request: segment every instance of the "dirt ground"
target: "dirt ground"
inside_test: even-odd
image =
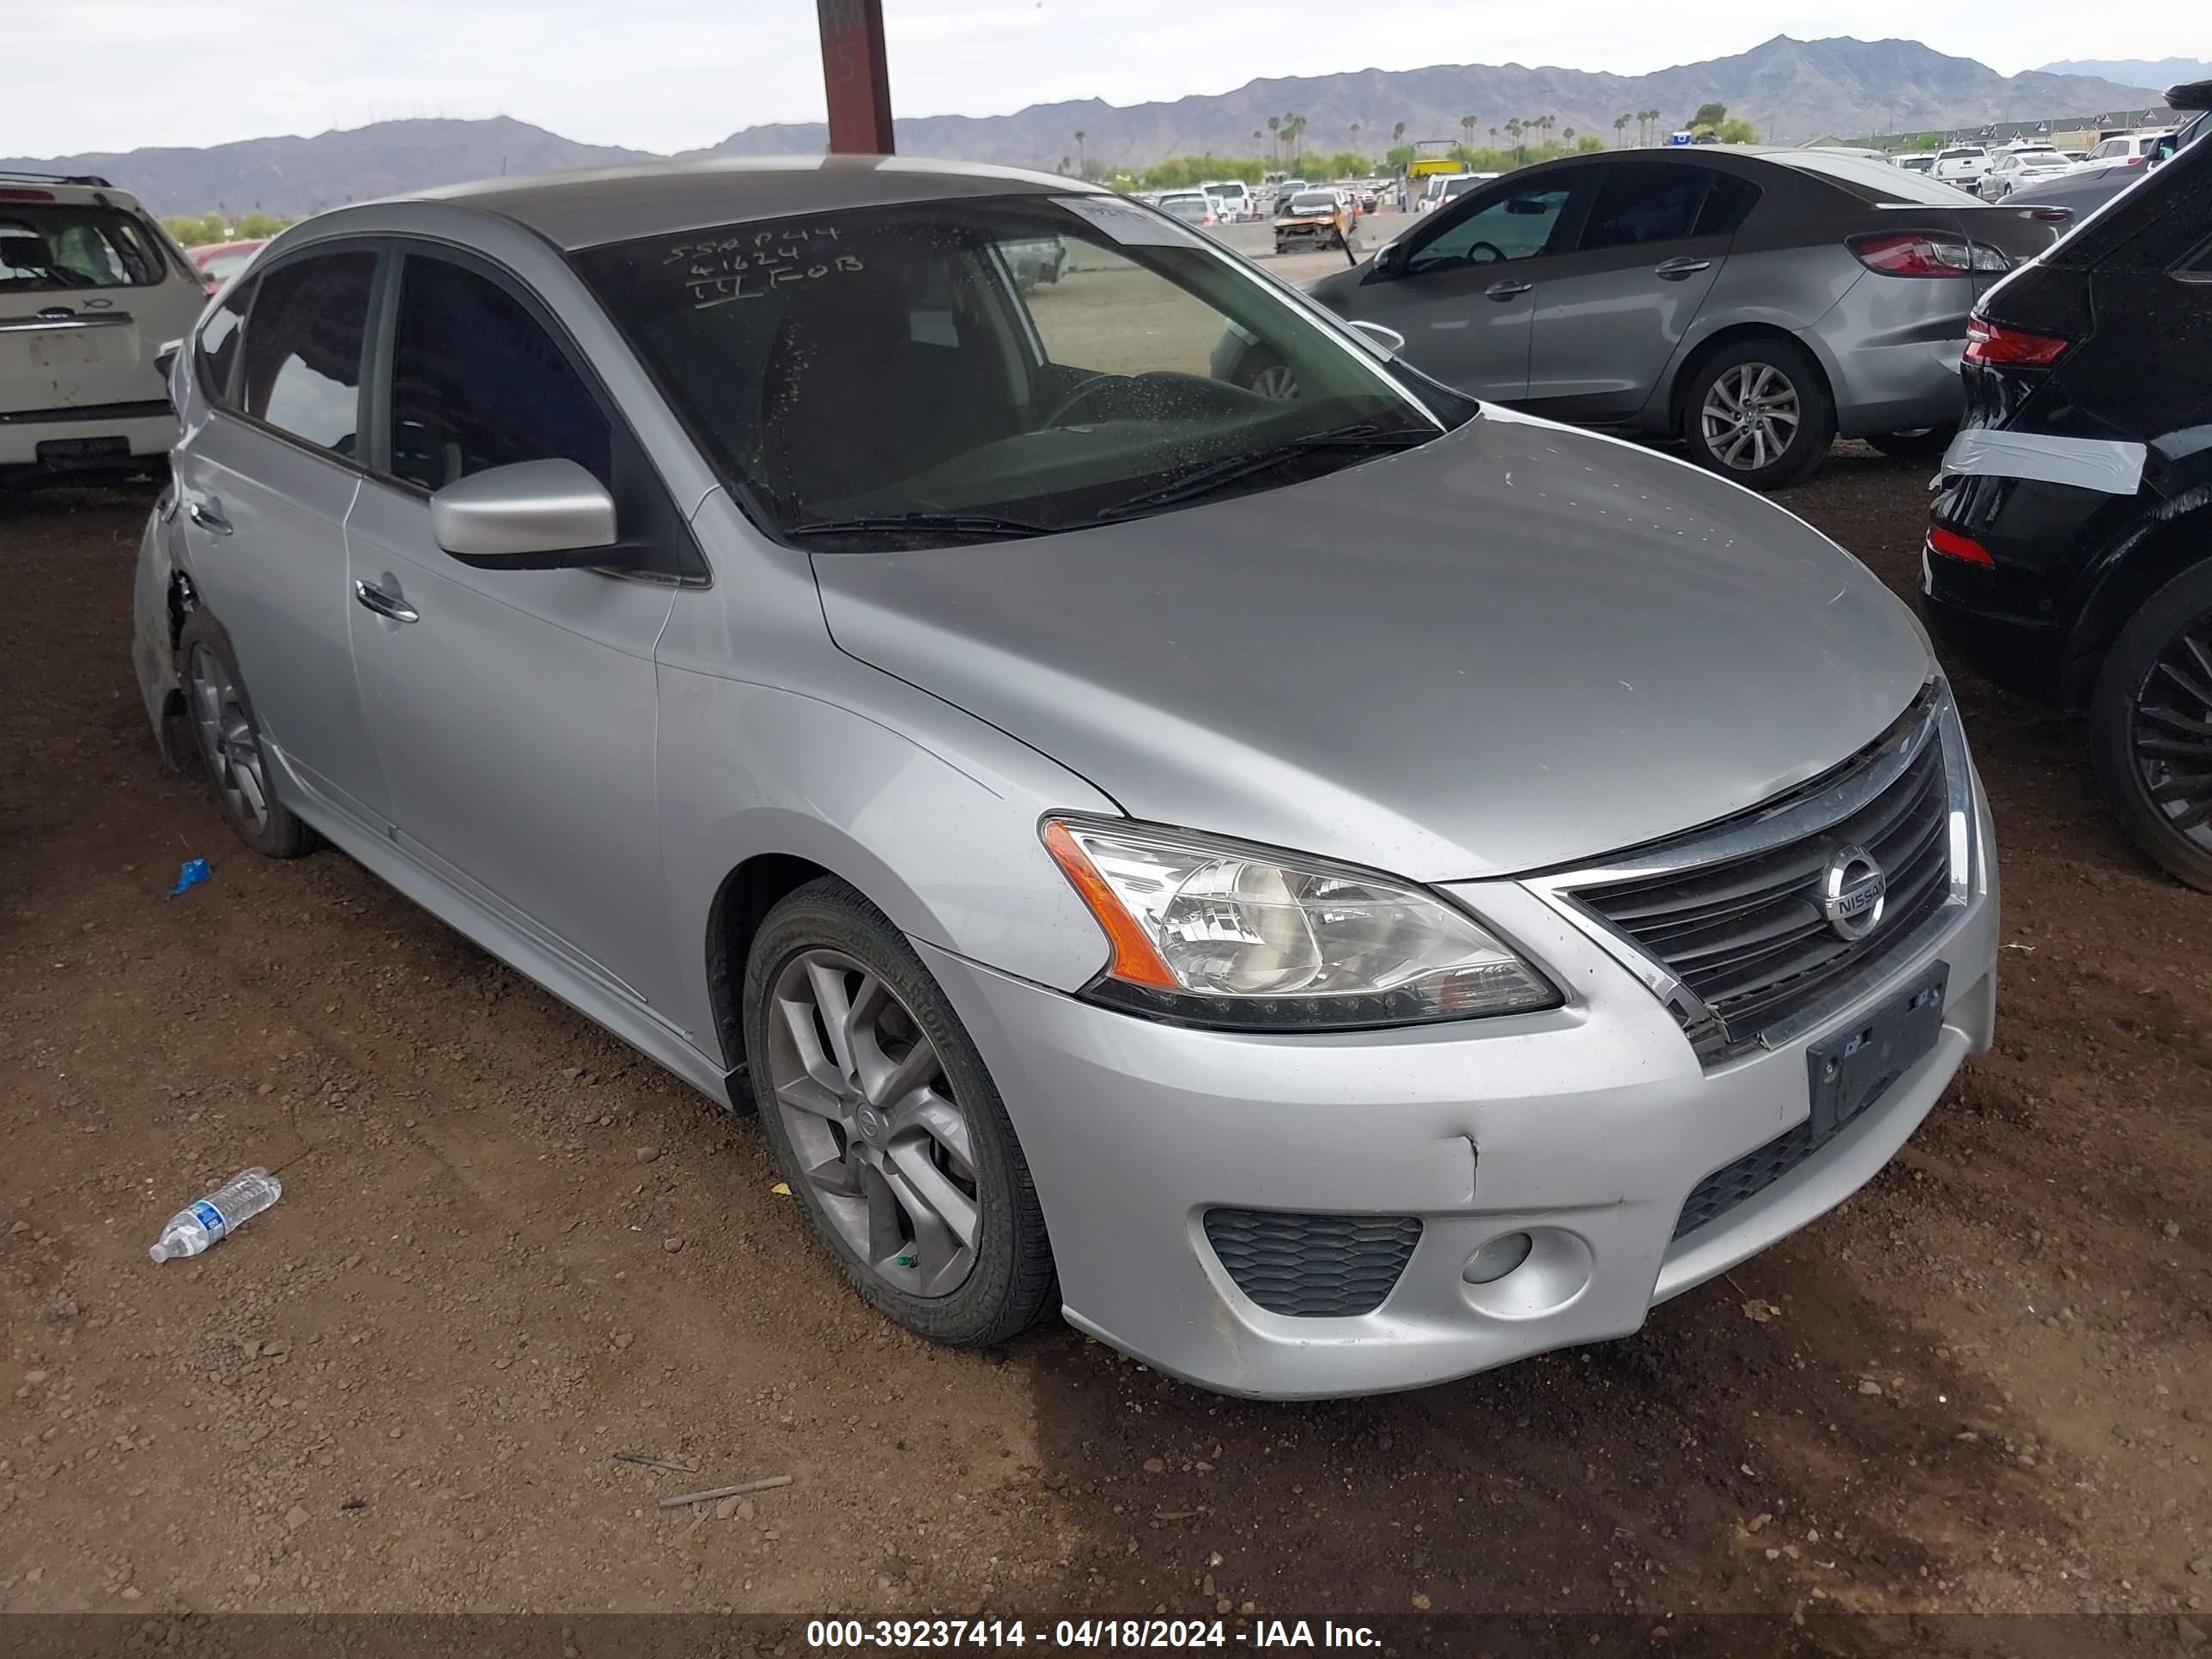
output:
[[[0,504],[0,1610],[499,1609],[1330,1614],[1531,1611],[1634,1613],[1638,1630],[1702,1613],[2081,1611],[2185,1615],[2212,1595],[2211,1395],[2207,907],[2136,858],[2097,805],[2078,732],[1962,674],[1958,685],[1999,823],[2006,921],[1998,1049],[1971,1065],[1902,1157],[1844,1210],[1655,1315],[1638,1336],[1406,1396],[1293,1407],[1229,1401],[1166,1380],[1051,1321],[1003,1352],[949,1353],[894,1333],[864,1310],[808,1244],[756,1127],[708,1104],[331,852],[276,865],[237,847],[198,777],[166,772],[148,732],[126,657],[131,562],[146,496],[60,491]],[[1926,471],[1848,445],[1788,502],[1911,591]],[[155,1268],[144,1254],[165,1217],[244,1164],[279,1169],[283,1202],[204,1258]],[[661,1511],[661,1495],[779,1474],[793,1480],[722,1510]],[[210,884],[164,896],[190,856],[213,861]],[[696,1473],[628,1465],[619,1451],[648,1452]]]

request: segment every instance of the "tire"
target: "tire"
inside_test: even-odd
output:
[[[1262,346],[1249,350],[1239,360],[1233,373],[1234,383],[1242,388],[1276,401],[1295,400],[1300,394],[1294,372],[1276,353]]]
[[[1780,337],[1761,337],[1740,340],[1723,347],[1701,366],[1687,388],[1681,407],[1681,434],[1692,460],[1753,490],[1778,489],[1811,476],[1825,459],[1836,431],[1833,402],[1816,363],[1802,348]],[[1755,430],[1717,426],[1714,416],[1725,422],[1747,388],[1759,398],[1761,417]],[[1747,465],[1769,445],[1779,443],[1779,453]]]
[[[287,809],[276,793],[273,774],[266,762],[258,720],[227,632],[205,610],[195,610],[186,618],[179,638],[178,658],[186,720],[224,817],[244,845],[266,857],[292,860],[313,850],[319,842],[313,830]]]
[[[1956,434],[1956,425],[1946,425],[1893,433],[1869,434],[1865,441],[1883,454],[1898,459],[1926,459],[1942,456]]]
[[[2212,720],[2212,562],[2186,570],[2150,596],[2121,629],[2100,671],[2090,705],[2090,754],[2102,792],[2130,837],[2147,856],[2176,878],[2199,890],[2212,892],[2212,736],[2192,733]]]
[[[806,1212],[817,1240],[865,1302],[898,1325],[933,1341],[964,1348],[1006,1342],[1031,1324],[1057,1299],[1049,1241],[1025,1158],[994,1084],[950,1003],[901,933],[858,892],[831,877],[798,888],[769,911],[750,947],[744,982],[744,1032],[754,1097],[781,1171]],[[845,1064],[824,1012],[841,994],[843,1010],[874,1009],[844,1024],[843,1052],[863,1057]],[[962,1199],[973,1216],[964,1254],[957,1227]]]

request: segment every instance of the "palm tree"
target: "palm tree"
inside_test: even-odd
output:
[[[1064,174],[1068,171],[1072,159],[1064,155],[1060,160],[1056,171]]]
[[[1460,125],[1462,128],[1464,146],[1472,152],[1474,137],[1478,124],[1479,118],[1472,114],[1467,114],[1461,117]]]
[[[1285,117],[1284,130],[1292,166],[1296,167],[1303,134],[1308,122],[1303,115],[1293,112]]]
[[[1656,123],[1661,112],[1654,107],[1640,112],[1639,119],[1645,124],[1644,143],[1649,143],[1656,137]]]
[[[1620,146],[1625,130],[1632,117],[1625,113],[1616,118],[1613,125],[1616,134],[1616,148]]]
[[[1402,143],[1407,124],[1401,120],[1395,123],[1392,132],[1392,144],[1395,149]]]
[[[1521,140],[1524,131],[1524,124],[1518,117],[1509,118],[1504,125],[1507,134],[1512,140],[1516,166],[1520,165],[1522,160]]]
[[[1078,161],[1079,173],[1087,170],[1087,162],[1085,159],[1084,148],[1086,135],[1083,130],[1077,130],[1072,134],[1078,145]]]
[[[1272,153],[1279,160],[1280,136],[1282,117],[1271,114],[1266,120],[1266,129],[1272,136]]]
[[[1576,136],[1576,129],[1571,126],[1562,128],[1561,136],[1561,141],[1564,145],[1571,146]]]

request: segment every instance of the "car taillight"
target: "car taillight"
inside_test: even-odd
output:
[[[1995,323],[1978,314],[1969,317],[1964,360],[1981,364],[2047,367],[2061,356],[2072,343],[2067,337],[2044,334]]]
[[[1980,542],[1937,526],[1931,525],[1927,533],[1927,545],[1932,552],[1966,562],[1993,568],[1995,561],[1990,552]]]
[[[1977,272],[1997,272],[2010,270],[2010,261],[1996,248],[1950,236],[1923,232],[1863,234],[1848,239],[1848,246],[1863,264],[1879,274],[1911,277],[1956,277]]]
[[[58,199],[51,191],[16,188],[0,189],[0,202],[12,202],[27,203],[34,202],[51,203]]]

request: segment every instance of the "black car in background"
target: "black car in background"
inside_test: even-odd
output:
[[[2087,711],[2092,756],[2103,791],[2132,837],[2153,860],[2188,884],[2212,892],[2212,142],[2191,144],[1985,295],[1972,319],[1964,364],[1967,415],[1943,462],[1923,556],[1923,608],[1937,635],[1995,681],[2070,711]],[[2177,109],[2212,108],[2212,81],[2174,88],[2166,95]]]

